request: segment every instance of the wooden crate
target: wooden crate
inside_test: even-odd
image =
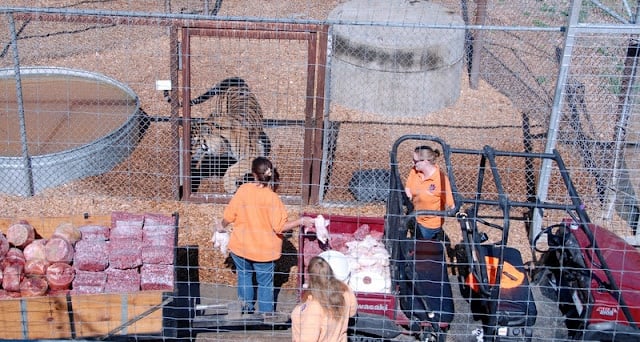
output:
[[[83,337],[122,335],[157,334],[163,332],[163,305],[171,300],[172,292],[162,291],[140,291],[129,293],[115,293],[47,296],[43,297],[30,297],[0,300],[0,339],[26,340],[33,339],[73,339]],[[38,217],[0,218],[0,229],[4,234],[10,225],[20,220],[25,220],[32,225],[40,236],[48,239],[61,223],[71,222],[76,226],[98,224],[111,227],[111,215],[85,217],[84,215],[60,217]]]

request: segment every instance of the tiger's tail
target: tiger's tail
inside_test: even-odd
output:
[[[233,77],[225,79],[196,98],[195,98],[190,101],[190,105],[196,105],[204,102],[214,96],[222,94],[230,88],[235,87],[240,88],[248,86],[244,79],[237,77]]]

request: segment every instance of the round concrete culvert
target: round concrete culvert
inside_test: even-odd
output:
[[[105,173],[129,156],[144,134],[148,121],[140,108],[138,97],[129,87],[106,76],[85,71],[51,67],[26,67],[19,70],[26,135],[26,154],[24,148],[20,125],[20,117],[16,87],[17,79],[14,69],[0,69],[0,192],[28,196],[75,179]]]
[[[422,116],[455,103],[460,95],[460,85],[464,53],[464,22],[458,13],[427,1],[390,0],[386,1],[353,0],[337,6],[329,15],[329,20],[333,23],[331,37],[331,96],[334,102],[350,108],[385,116]]]

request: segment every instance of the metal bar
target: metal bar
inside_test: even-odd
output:
[[[178,31],[177,27],[173,26],[169,28],[170,54],[169,71],[170,73],[171,89],[169,93],[170,105],[171,129],[173,142],[173,146],[178,164],[173,166],[176,177],[175,184],[179,185],[174,190],[174,198],[179,200],[180,198],[179,186],[183,183],[184,175],[183,161],[181,147],[184,146],[180,136],[179,130],[181,125],[179,113],[180,106],[178,94],[175,90],[179,84],[180,54],[180,49],[178,37]]]
[[[315,65],[315,93],[314,95],[315,107],[313,112],[316,129],[314,131],[314,138],[312,166],[312,176],[310,186],[310,198],[309,203],[315,204],[319,203],[319,196],[321,189],[321,176],[323,160],[323,139],[325,128],[323,117],[324,117],[325,93],[324,94],[327,70],[326,69],[326,60],[327,44],[328,26],[324,26],[314,35],[316,39],[309,43],[314,47],[309,58],[313,58]]]
[[[316,51],[316,35],[314,34],[311,41],[308,42],[307,51],[308,56],[307,65],[307,80],[306,84],[305,115],[304,146],[303,156],[302,179],[301,178],[302,187],[301,191],[302,195],[302,202],[305,204],[310,204],[314,197],[317,202],[317,195],[312,194],[312,188],[314,168],[315,162],[313,161],[317,135],[315,131],[322,128],[322,122],[316,122],[316,118],[314,115],[314,88],[316,77],[315,58],[312,59]]]
[[[29,339],[28,326],[28,316],[27,318],[28,309],[26,303],[26,299],[22,298],[20,300],[20,313],[21,311],[20,323],[22,327],[22,331],[23,339],[25,340]]]
[[[19,54],[17,43],[17,36],[15,22],[12,14],[7,15],[11,33],[11,44],[13,55],[15,79],[16,83],[16,92],[20,131],[21,147],[21,152],[23,160],[23,167],[25,174],[26,183],[24,185],[24,191],[23,195],[28,196],[34,196],[34,187],[31,161],[31,157],[29,153],[28,144],[25,113],[23,100],[22,85]]]
[[[555,91],[554,100],[550,117],[545,150],[546,153],[552,153],[556,146],[560,120],[562,115],[563,95],[568,76],[575,37],[575,28],[578,22],[581,8],[581,0],[573,0],[569,20],[569,26],[566,33],[564,47]],[[544,159],[541,166],[539,180],[536,192],[537,201],[545,201],[548,194],[548,190],[550,181],[551,163],[550,159]],[[540,210],[534,210],[532,224],[529,234],[530,242],[537,236],[541,229],[542,219]]]
[[[480,75],[480,67],[481,53],[484,47],[483,36],[483,30],[477,30],[473,37],[472,50],[473,52],[471,61],[467,61],[471,63],[470,78],[470,87],[473,89],[477,89],[479,81]],[[487,0],[478,0],[477,3],[477,10],[475,18],[475,24],[480,26],[484,25],[486,18],[486,14]]]
[[[180,87],[182,97],[181,102],[185,104],[182,108],[182,115],[183,119],[182,126],[182,144],[183,150],[181,151],[182,159],[182,174],[184,175],[183,182],[183,193],[186,199],[192,197],[191,187],[191,160],[190,151],[191,143],[190,139],[191,121],[190,103],[191,95],[191,77],[190,79],[191,53],[190,49],[191,43],[191,29],[187,28],[182,28],[182,40],[180,46],[181,57],[183,62],[182,75],[182,79],[183,83]]]

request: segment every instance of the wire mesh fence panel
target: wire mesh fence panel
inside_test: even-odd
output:
[[[504,286],[496,298],[473,290],[479,265],[487,266],[487,283],[491,278],[490,261],[508,255],[497,264],[513,266],[501,280],[528,279],[533,285],[515,303],[536,303],[537,316],[529,312],[517,326],[523,334],[536,316],[534,340],[603,339],[600,333],[634,337],[633,321],[640,321],[635,295],[636,251],[627,241],[638,245],[638,89],[637,83],[638,41],[637,5],[627,1],[403,1],[223,1],[215,0],[105,1],[41,0],[29,2],[6,0],[0,9],[0,215],[8,221],[28,216],[107,213],[119,211],[180,213],[177,253],[192,253],[175,267],[179,279],[176,300],[162,309],[164,317],[176,317],[159,332],[163,339],[179,334],[200,340],[291,339],[290,326],[270,325],[256,335],[254,323],[263,318],[237,312],[237,279],[233,261],[210,241],[213,224],[239,184],[251,180],[250,160],[260,155],[271,159],[281,175],[278,193],[287,200],[291,220],[306,214],[335,215],[330,246],[335,251],[357,242],[361,256],[372,256],[371,238],[392,253],[381,270],[353,275],[355,280],[376,280],[391,270],[393,292],[363,294],[360,312],[380,314],[392,320],[365,331],[394,335],[402,325],[402,337],[424,340],[434,337],[419,320],[413,298],[405,293],[407,269],[412,250],[401,250],[416,228],[394,209],[408,200],[397,196],[404,189],[391,189],[394,166],[402,183],[414,166],[413,149],[424,144],[440,149],[436,164],[448,173],[465,205],[444,220],[448,266],[441,288],[452,285],[456,314],[445,330],[447,341],[468,341],[494,333],[492,317],[505,318],[485,303],[504,303]],[[326,248],[298,228],[283,237],[282,257],[276,262],[274,283],[279,294],[277,308],[288,315],[300,299],[300,278],[309,256]],[[419,140],[404,141],[391,156],[396,140],[408,134],[436,136],[457,152],[448,157],[443,146]],[[219,333],[221,311],[242,318],[234,333]],[[21,308],[14,306],[0,317],[0,326],[14,324]],[[476,244],[489,261],[464,259]],[[152,338],[156,335],[132,324],[128,333]],[[565,165],[545,162],[555,148]],[[603,330],[590,323],[611,322]],[[135,313],[147,304],[131,303]],[[567,174],[576,193],[566,187]],[[91,298],[86,305],[102,305]],[[121,316],[123,307],[112,307]]]
[[[214,125],[208,138],[222,136],[228,146],[218,146],[211,140],[208,154],[232,157],[230,165],[219,163],[214,169],[201,173],[204,177],[208,173],[218,177],[202,179],[201,189],[192,188],[200,193],[234,192],[236,185],[228,186],[228,181],[241,181],[245,174],[251,175],[251,159],[260,156],[269,157],[279,170],[281,178],[280,193],[292,196],[300,196],[304,137],[307,54],[307,43],[303,41],[283,40],[263,40],[235,38],[197,37],[191,40],[191,99],[197,99],[199,95],[209,93],[205,101],[191,106],[191,118],[204,118],[202,122]],[[224,183],[224,187],[205,188],[206,184],[216,180]]]

